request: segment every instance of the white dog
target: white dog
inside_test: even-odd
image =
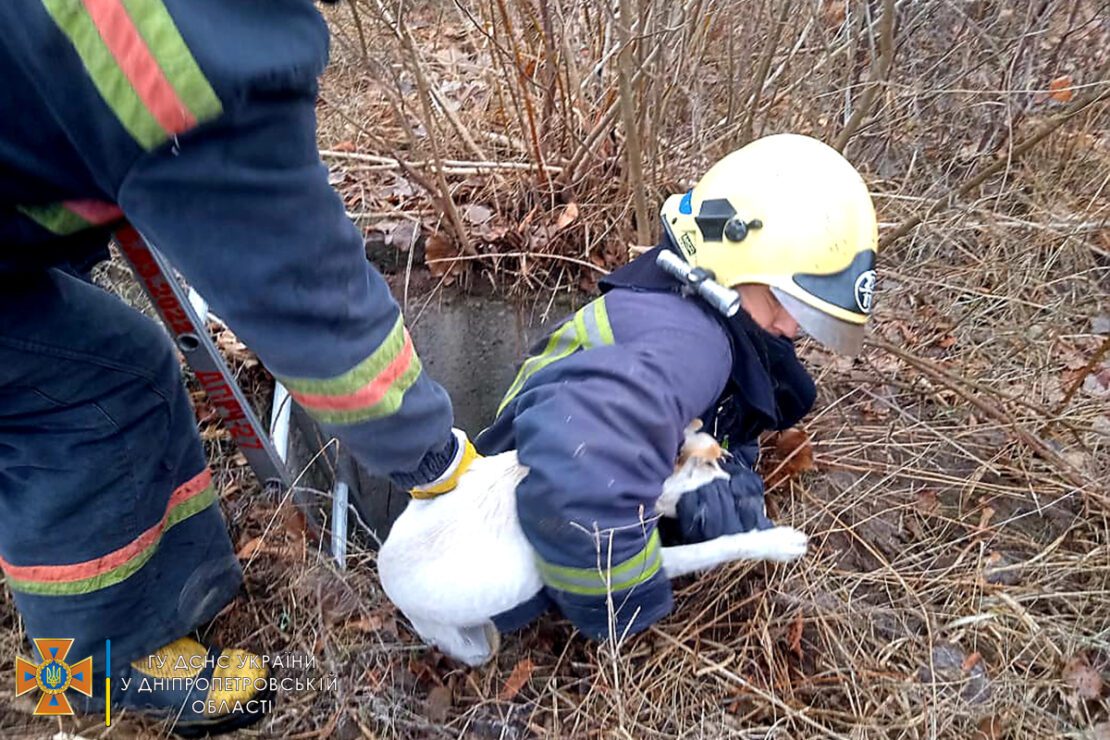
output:
[[[425,642],[471,666],[481,665],[494,656],[500,640],[491,618],[528,600],[543,587],[532,550],[519,524],[514,490],[529,471],[518,462],[515,451],[475,460],[454,491],[432,499],[411,501],[394,525],[379,554],[378,565],[383,589]],[[806,553],[807,536],[787,526],[735,534],[700,543],[662,549],[663,571],[669,579],[737,560],[791,561]],[[700,421],[687,428],[686,439],[675,473],[666,481],[656,507],[659,514],[673,517],[679,497],[713,479],[729,477],[716,463],[722,452],[711,436],[697,432]]]

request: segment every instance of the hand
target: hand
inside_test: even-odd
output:
[[[755,471],[739,459],[723,463],[722,467],[731,477],[715,480],[683,495],[678,501],[676,508],[677,517],[683,541],[690,544],[714,539],[721,536],[754,530],[764,530],[774,526],[765,513],[764,488],[763,481]]]
[[[475,460],[481,457],[468,437],[462,430],[454,429],[452,431],[457,441],[456,453],[447,467],[436,479],[426,484],[412,488],[410,492],[413,498],[422,499],[428,499],[452,491],[458,484],[459,480],[467,471]]]

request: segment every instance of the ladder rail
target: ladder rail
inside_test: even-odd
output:
[[[197,313],[196,307],[206,305],[196,292],[192,301],[189,293],[173,275],[172,268],[163,256],[148,244],[135,228],[127,224],[115,231],[115,241],[171,335],[175,343],[221,417],[222,424],[228,430],[256,476],[264,484],[277,484],[287,489],[293,482],[282,457],[247,401],[225,361],[209,335],[204,319]]]

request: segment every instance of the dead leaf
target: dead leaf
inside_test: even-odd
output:
[[[388,232],[385,239],[387,244],[403,252],[407,252],[419,235],[419,225],[409,220],[404,220],[394,225]]]
[[[227,429],[217,424],[203,428],[199,433],[200,438],[204,441],[208,442],[220,440],[230,439],[230,434]]]
[[[397,636],[397,612],[391,605],[371,612],[347,623],[347,627],[365,632],[381,632],[385,635]]]
[[[234,363],[246,368],[250,368],[258,365],[258,359],[250,349],[235,336],[231,330],[226,328],[219,331],[215,336],[215,342],[218,348],[225,358]]]
[[[441,723],[445,721],[452,706],[453,700],[452,692],[449,687],[440,685],[435,687],[430,690],[424,704],[424,715],[430,720]]]
[[[970,659],[958,645],[946,642],[940,642],[933,647],[930,664],[923,665],[918,672],[918,680],[924,683],[932,683],[943,684],[946,689],[956,691],[963,700],[975,705],[984,704],[989,700],[993,691],[984,661]]]
[[[405,178],[400,176],[396,176],[393,184],[390,190],[391,195],[398,200],[409,197],[415,194],[415,189],[411,182]]]
[[[802,472],[816,469],[811,446],[807,435],[802,429],[796,427],[768,435],[765,439],[768,448],[760,464],[766,487],[770,489],[788,480],[798,477]]]
[[[949,334],[944,336],[939,340],[937,342],[937,346],[943,349],[947,349],[953,347],[957,342],[955,336]]]
[[[961,670],[966,673],[971,671],[982,659],[982,657],[980,653],[976,651],[966,657],[961,666]]]
[[[1107,394],[1110,389],[1110,365],[1093,372],[1084,379],[1082,387],[1083,391],[1095,397],[1100,397]]]
[[[917,332],[910,325],[903,321],[896,320],[891,323],[899,330],[903,337],[903,343],[908,346],[919,345],[920,338]]]
[[[1074,96],[1074,90],[1072,87],[1072,77],[1065,75],[1053,79],[1049,84],[1049,95],[1052,100],[1062,103],[1070,102]]]
[[[1065,681],[1074,691],[1079,698],[1092,700],[1099,698],[1102,692],[1103,682],[1100,674],[1089,663],[1085,655],[1077,655],[1069,660],[1065,666],[1063,676]]]
[[[799,611],[795,619],[788,630],[787,637],[788,647],[796,656],[800,660],[803,656],[801,642],[804,626],[803,614]]]
[[[795,427],[779,433],[775,441],[776,452],[781,459],[785,461],[784,471],[787,477],[793,477],[802,472],[816,469],[814,462],[812,447],[807,433],[802,429]]]
[[[479,229],[479,236],[488,243],[498,242],[504,239],[508,233],[509,229],[505,225],[497,224],[495,220],[490,221],[481,225]]]
[[[284,509],[283,518],[283,525],[286,532],[295,537],[299,538],[305,535],[307,528],[307,522],[304,514],[301,509],[294,507],[289,507]]]
[[[434,657],[434,653],[425,655],[421,660],[416,657],[411,657],[408,662],[408,669],[418,681],[427,681],[439,686],[442,682],[434,670],[433,666],[429,665],[426,661]]]
[[[1003,725],[1001,720],[997,715],[992,715],[983,719],[979,722],[975,732],[972,736],[972,740],[1000,740],[1003,736]]]
[[[333,151],[349,153],[358,150],[353,140],[345,140],[338,143],[332,147]]]
[[[988,528],[991,519],[992,519],[996,512],[994,508],[986,505],[981,511],[980,520],[978,524],[979,529],[984,530]]]
[[[263,537],[255,537],[250,540],[241,547],[235,555],[240,560],[248,560],[258,551],[264,547]]]
[[[531,677],[535,667],[530,658],[524,658],[515,665],[498,696],[499,701],[509,701],[516,697],[516,696]]]
[[[998,551],[991,551],[985,559],[984,578],[987,584],[998,585],[1017,585],[1020,581],[1020,571],[1012,566],[1017,562]]]
[[[359,619],[349,623],[349,626],[357,630],[368,633],[374,633],[379,631],[384,625],[384,619],[381,613],[377,613],[363,616]]]
[[[846,12],[847,0],[824,0],[822,11],[822,18],[826,26],[832,30],[838,27],[846,20]]]
[[[478,204],[471,204],[465,207],[463,214],[465,219],[470,223],[474,225],[482,225],[491,219],[493,215],[493,211],[489,208]]]
[[[518,232],[522,234],[526,232],[539,212],[539,206],[537,205],[532,208],[521,220],[517,228]]]
[[[291,546],[267,544],[261,536],[248,540],[237,552],[236,557],[242,561],[249,560],[257,555],[271,555],[283,560],[294,560],[298,559],[297,549]]]
[[[557,218],[554,227],[555,232],[560,231],[568,226],[576,220],[579,214],[577,203],[571,202],[562,209]]]
[[[205,391],[200,390],[189,393],[193,404],[197,424],[202,426],[211,422],[218,422],[220,417],[218,410],[212,405]]]
[[[425,262],[432,274],[438,277],[457,272],[461,263],[436,260],[448,260],[459,255],[451,241],[441,234],[437,233],[428,237],[425,244]]]
[[[922,489],[916,493],[915,508],[921,513],[927,515],[934,514],[939,508],[940,503],[936,492],[931,489]]]

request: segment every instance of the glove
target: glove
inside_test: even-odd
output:
[[[676,512],[682,540],[690,544],[714,539],[721,536],[754,530],[768,529],[774,526],[765,513],[764,488],[763,481],[757,473],[737,457],[721,466],[731,476],[727,479],[717,479],[683,495],[677,502]]]
[[[411,489],[410,494],[417,499],[429,499],[453,490],[475,460],[481,457],[477,452],[473,444],[463,430],[451,429],[457,441],[457,448],[454,456],[444,471],[434,480]]]

